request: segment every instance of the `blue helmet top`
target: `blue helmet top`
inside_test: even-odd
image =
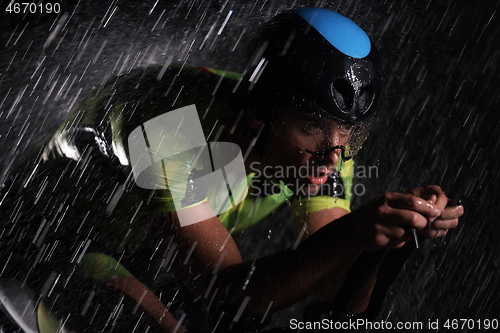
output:
[[[333,46],[346,55],[355,58],[364,58],[370,53],[371,43],[367,34],[357,25],[349,19],[335,12],[326,9],[318,8],[301,8],[294,11],[313,27]]]

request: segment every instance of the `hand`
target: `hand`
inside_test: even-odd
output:
[[[449,201],[449,200],[439,186],[433,185],[413,189],[408,191],[408,193],[422,198],[426,200],[431,204],[442,210],[441,214],[437,217],[429,217],[429,222],[426,227],[418,230],[419,233],[428,238],[436,238],[445,236],[449,230],[458,226],[459,221],[458,220],[464,213],[464,208],[462,205],[446,207]]]
[[[351,214],[354,221],[354,225],[358,234],[358,240],[363,248],[369,250],[376,250],[382,248],[397,248],[402,247],[405,243],[411,239],[410,228],[422,229],[426,227],[431,219],[435,220],[442,214],[442,210],[434,205],[438,202],[436,194],[436,202],[430,202],[418,196],[408,193],[383,193],[374,199],[363,205]]]

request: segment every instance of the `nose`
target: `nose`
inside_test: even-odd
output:
[[[331,162],[335,165],[337,164],[339,159],[342,155],[342,150],[341,146],[346,144],[345,139],[338,130],[333,130],[329,133],[324,133],[326,134],[323,140],[323,144],[324,158]]]
[[[342,149],[338,146],[333,146],[328,149],[324,150],[320,153],[316,153],[312,154],[314,157],[317,163],[328,170],[334,170],[340,159],[342,155]]]
[[[330,165],[333,167],[332,168],[336,166],[337,165],[340,158],[342,152],[340,148],[336,149],[331,149],[330,147],[330,151],[326,151],[324,155],[323,156],[323,163],[326,164]]]

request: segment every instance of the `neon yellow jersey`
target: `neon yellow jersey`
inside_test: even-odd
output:
[[[247,175],[247,186],[248,194],[244,200],[233,208],[217,216],[227,230],[236,233],[254,226],[288,201],[291,203],[292,215],[294,219],[309,213],[335,207],[341,208],[350,213],[350,204],[353,175],[353,168],[354,164],[352,160],[342,163],[339,160],[339,174],[341,182],[338,186],[339,192],[337,196],[325,195],[320,195],[308,197],[294,197],[293,192],[281,181],[277,184],[270,185],[277,187],[276,194],[272,194],[264,196],[257,195],[253,195],[251,188],[252,183],[255,179],[256,173],[251,173]],[[163,209],[168,212],[176,211],[172,200],[168,195],[157,200],[165,202]],[[201,199],[196,205],[206,201]],[[218,209],[213,207],[215,212]]]
[[[89,195],[90,199],[107,198],[92,204],[92,200],[77,202],[89,216],[101,216],[111,219],[113,223],[104,223],[98,226],[103,239],[117,252],[125,246],[134,248],[154,246],[148,243],[148,231],[140,221],[152,215],[175,211],[176,207],[172,198],[184,194],[189,177],[192,172],[207,167],[198,161],[187,167],[183,161],[188,160],[182,153],[166,158],[162,162],[163,169],[176,176],[168,181],[167,187],[161,190],[146,190],[133,185],[132,168],[128,143],[130,133],[155,117],[194,103],[201,123],[204,138],[208,138],[218,129],[218,109],[225,106],[219,102],[228,96],[216,98],[215,91],[219,94],[230,91],[241,77],[238,73],[199,67],[184,66],[180,68],[171,65],[164,74],[162,80],[158,82],[158,72],[161,68],[150,68],[127,75],[102,89],[100,93],[85,99],[79,103],[47,144],[42,156],[48,166],[62,165],[61,159],[72,160],[77,164],[86,159],[91,161],[90,166],[82,169],[87,175],[78,177],[85,180],[84,186],[95,187],[94,194]],[[279,187],[279,194],[261,196],[253,195],[251,190],[244,200],[231,209],[217,215],[225,228],[237,232],[255,225],[288,201],[291,205],[293,218],[312,212],[337,206],[350,212],[350,204],[353,169],[353,160],[337,165],[336,185],[341,184],[341,190],[333,194],[304,198],[294,197],[292,192],[281,182],[273,185]],[[176,142],[182,143],[189,139],[177,133],[165,135],[160,133],[156,140],[168,143],[176,136]],[[202,203],[208,197],[200,195],[187,203],[181,209]],[[247,185],[249,189],[256,180],[255,174],[247,173]],[[66,186],[59,191],[67,191],[69,197],[76,189]],[[68,175],[63,166],[60,171],[64,176]],[[81,185],[77,181],[75,187]]]

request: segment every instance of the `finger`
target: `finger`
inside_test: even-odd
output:
[[[428,238],[436,238],[443,237],[448,233],[448,229],[442,230],[421,229],[417,231],[419,232],[419,233]]]
[[[456,219],[447,219],[445,220],[437,219],[433,222],[429,224],[429,228],[427,229],[432,229],[436,230],[441,229],[452,229],[458,226],[459,223],[458,218],[454,218]]]
[[[457,206],[454,206],[446,207],[443,211],[439,217],[439,219],[452,219],[461,217],[464,213],[464,207],[461,205]]]
[[[434,195],[436,199],[431,203],[438,208],[443,209],[447,204],[449,199],[448,199],[443,191],[440,186],[434,185],[431,185],[417,188],[407,191],[407,192],[412,194],[416,196],[424,198],[425,200],[429,200]]]
[[[407,242],[411,239],[407,231],[400,227],[394,227],[390,228],[382,225],[377,226],[377,233],[374,239],[374,243],[375,247],[380,248],[398,248],[403,246]]]
[[[431,204],[435,204],[436,200],[437,200],[437,196],[434,194],[430,194],[432,195],[421,195],[420,197],[425,200]],[[420,195],[415,195],[418,196]],[[412,194],[411,192],[410,194]]]
[[[449,199],[445,194],[441,187],[436,185],[432,185],[424,187],[424,191],[425,195],[430,196],[435,196],[436,199],[434,200],[433,205],[439,209],[443,209],[448,204],[449,200]]]
[[[381,206],[379,209],[379,214],[382,219],[379,224],[391,225],[395,225],[399,226],[404,225],[416,228],[423,228],[427,226],[428,222],[427,218],[422,214],[412,210],[406,209],[394,208],[387,206]]]
[[[382,224],[378,226],[378,232],[383,235],[389,240],[397,242],[405,242],[410,240],[411,239],[411,235],[407,229],[400,226],[394,225],[384,225]]]
[[[448,197],[444,196],[442,197],[437,197],[437,199],[435,203],[434,204],[435,207],[442,210],[443,209],[448,205],[449,199]]]
[[[434,194],[432,194],[428,200],[429,203],[431,204],[435,204],[437,200],[437,196]]]
[[[387,193],[386,197],[386,202],[389,206],[402,209],[411,210],[425,215],[429,217],[436,217],[440,216],[442,211],[432,204],[428,202],[422,198],[409,194],[393,193]]]
[[[395,249],[403,247],[408,241],[401,241],[391,240],[386,244],[385,248],[391,249]]]

